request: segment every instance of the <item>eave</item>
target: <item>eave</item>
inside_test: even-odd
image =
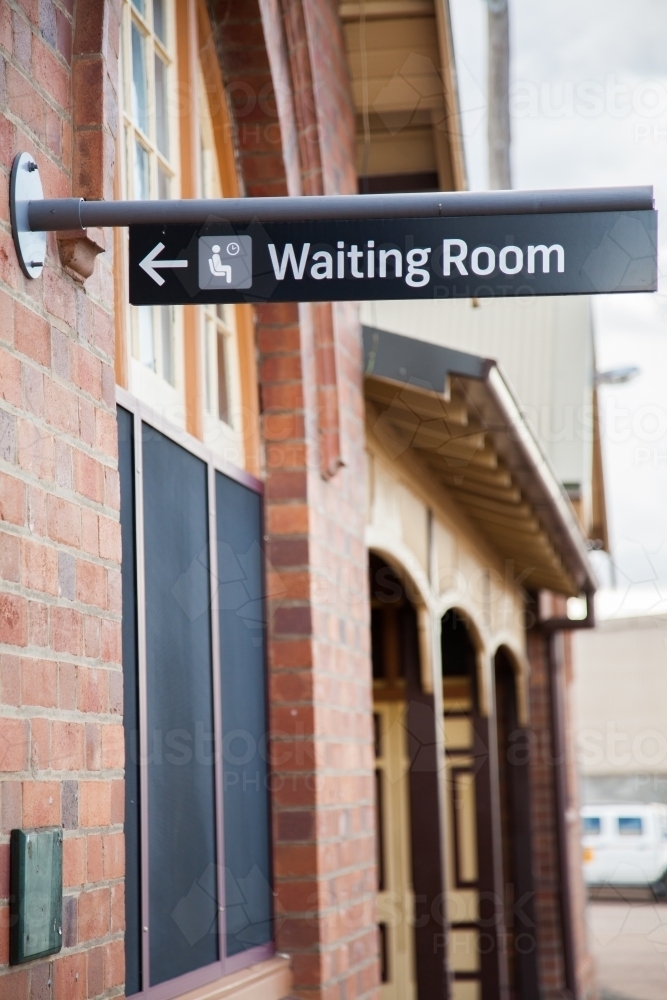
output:
[[[549,461],[522,414],[520,407],[497,362],[364,326],[365,394],[379,415],[373,430],[382,444],[384,426],[388,459],[397,459],[404,448],[418,454],[437,487],[447,490],[503,560],[510,561],[528,590],[546,589],[569,596],[594,592],[597,584],[588,555],[588,544],[578,518]]]
[[[450,18],[447,0],[341,0],[339,11],[344,31],[352,91],[357,120],[357,171],[360,178],[360,190],[367,192],[397,190],[465,190],[466,179]]]

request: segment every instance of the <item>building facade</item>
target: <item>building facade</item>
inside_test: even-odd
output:
[[[660,710],[666,678],[665,663],[665,620],[663,615],[648,614],[631,617],[614,617],[600,622],[594,633],[577,635],[573,647],[575,705],[577,728],[577,746],[584,804],[667,802],[667,734]]]
[[[49,234],[44,276],[34,282],[20,272],[4,200],[0,265],[1,570],[0,607],[1,998],[260,998],[555,998],[593,996],[572,832],[563,819],[576,801],[560,677],[567,666],[563,598],[594,588],[583,531],[495,364],[474,355],[437,355],[439,382],[410,359],[404,376],[394,368],[386,330],[362,327],[355,304],[129,307],[126,235],[108,229]],[[2,169],[7,180],[17,152],[34,155],[46,194],[94,199],[226,197],[462,188],[466,177],[457,133],[455,76],[445,3],[388,4],[204,0],[19,0],[0,9]],[[63,830],[62,951],[22,965],[10,965],[10,832],[46,827]]]

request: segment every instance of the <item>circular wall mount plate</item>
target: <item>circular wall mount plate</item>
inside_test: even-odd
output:
[[[33,156],[25,152],[17,155],[13,163],[10,182],[10,214],[13,238],[20,265],[26,276],[30,278],[38,278],[42,273],[46,255],[46,232],[32,232],[29,227],[28,214],[28,203],[32,201],[43,200],[44,196],[38,166]]]

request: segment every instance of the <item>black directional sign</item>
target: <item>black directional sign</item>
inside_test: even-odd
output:
[[[365,300],[553,295],[653,291],[657,289],[657,212],[647,211],[534,214],[441,218],[257,223],[234,227],[220,220],[198,228],[190,225],[139,225],[130,227],[130,301],[135,304]]]

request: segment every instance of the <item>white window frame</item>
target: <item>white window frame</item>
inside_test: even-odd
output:
[[[167,33],[164,43],[152,28],[154,0],[144,0],[143,14],[132,0],[123,0],[120,54],[120,100],[121,198],[133,200],[143,193],[135,189],[135,144],[140,145],[148,157],[149,169],[148,198],[157,198],[159,169],[168,179],[168,197],[178,198],[180,194],[179,133],[176,93],[176,32],[174,0],[163,0]],[[124,327],[129,338],[130,382],[132,390],[171,420],[182,425],[185,418],[183,398],[184,390],[183,335],[182,308],[176,307],[133,307],[127,304]],[[132,98],[132,26],[140,32],[144,42],[144,62],[146,77],[148,132],[144,131],[134,117]],[[165,65],[167,74],[165,110],[168,133],[168,158],[158,149],[157,138],[156,91],[154,65],[157,56]],[[171,334],[170,357],[165,349],[163,330],[166,308],[170,311]],[[150,343],[142,336],[144,323],[150,326]]]

